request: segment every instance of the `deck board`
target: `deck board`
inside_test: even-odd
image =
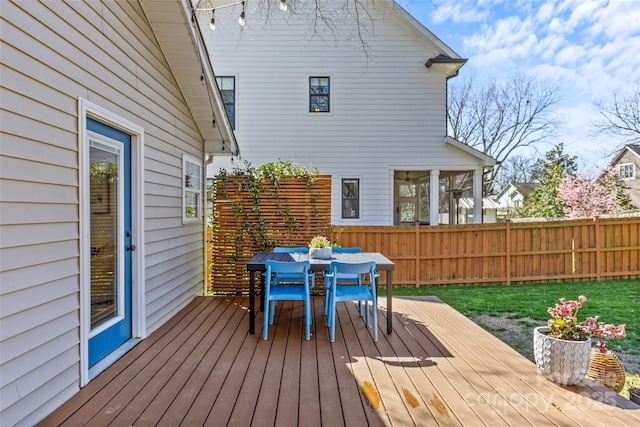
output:
[[[121,425],[200,426],[204,425],[283,426],[486,425],[584,425],[631,426],[640,425],[640,408],[597,383],[587,380],[578,386],[564,387],[551,383],[539,375],[534,364],[444,303],[429,298],[395,298],[394,303],[394,334],[386,334],[386,309],[381,298],[378,317],[378,343],[372,342],[372,327],[367,328],[354,303],[338,304],[336,342],[330,344],[320,296],[313,298],[312,340],[304,340],[302,302],[278,302],[274,325],[269,327],[269,340],[263,340],[261,335],[262,313],[255,318],[259,334],[248,335],[248,298],[198,297],[167,323],[137,345],[43,421],[40,425]]]

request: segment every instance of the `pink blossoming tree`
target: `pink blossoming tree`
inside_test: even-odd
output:
[[[589,179],[587,175],[580,174],[576,176],[564,176],[561,180],[558,187],[558,197],[562,204],[565,216],[570,219],[574,218],[591,217],[608,214],[615,214],[620,213],[624,209],[621,202],[624,198],[623,191],[615,169],[607,167],[601,174],[594,179]]]

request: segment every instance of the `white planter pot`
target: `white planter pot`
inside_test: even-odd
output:
[[[333,248],[330,247],[326,248],[310,248],[309,251],[309,255],[311,258],[327,260],[331,259],[332,255],[332,249]]]
[[[550,328],[543,326],[534,329],[534,356],[537,367],[544,377],[558,384],[565,385],[573,385],[579,383],[585,376],[589,367],[591,343],[591,338],[589,337],[584,341],[573,341],[558,339],[545,335],[550,332]]]

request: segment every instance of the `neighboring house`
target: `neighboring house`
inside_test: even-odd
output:
[[[511,182],[501,190],[495,197],[495,201],[499,205],[498,216],[502,218],[512,218],[516,210],[520,208],[526,199],[532,191],[539,187],[540,183],[526,182]]]
[[[622,148],[610,161],[609,166],[613,167],[617,172],[626,189],[632,204],[636,209],[640,209],[640,144],[629,144]]]
[[[473,222],[473,210],[474,202],[472,198],[463,197],[459,199],[458,210],[458,224],[469,224]],[[483,197],[483,223],[497,223],[497,214],[500,207],[494,199],[490,197]]]
[[[164,0],[66,2],[4,1],[0,3],[1,70],[0,139],[0,426],[33,425],[61,405],[114,360],[169,319],[204,290],[205,226],[202,209],[205,160],[220,154],[237,153],[236,143],[198,29],[188,0]]]
[[[308,10],[315,2],[295,2],[296,11],[264,10],[262,2],[232,3],[214,0],[202,0],[198,3],[199,15],[214,68],[242,153],[242,158],[216,159],[208,169],[208,176],[213,176],[222,168],[243,167],[246,160],[253,166],[287,159],[302,166],[316,165],[321,173],[332,176],[332,223],[340,225],[381,225],[427,223],[455,223],[455,206],[451,190],[459,187],[462,176],[473,181],[474,222],[482,222],[482,179],[484,167],[496,164],[494,159],[446,135],[447,81],[456,75],[466,61],[400,7],[388,1],[354,2],[360,22],[355,22],[356,10],[344,7],[344,0],[322,2],[324,9]],[[242,12],[245,26],[239,26],[238,17]],[[329,24],[315,16],[323,13]],[[203,27],[212,21],[216,30]]]

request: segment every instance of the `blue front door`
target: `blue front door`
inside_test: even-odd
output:
[[[90,198],[91,296],[90,300],[91,326],[89,337],[89,366],[91,367],[132,337],[131,280],[132,244],[131,235],[131,136],[92,119],[87,118],[88,135]]]

